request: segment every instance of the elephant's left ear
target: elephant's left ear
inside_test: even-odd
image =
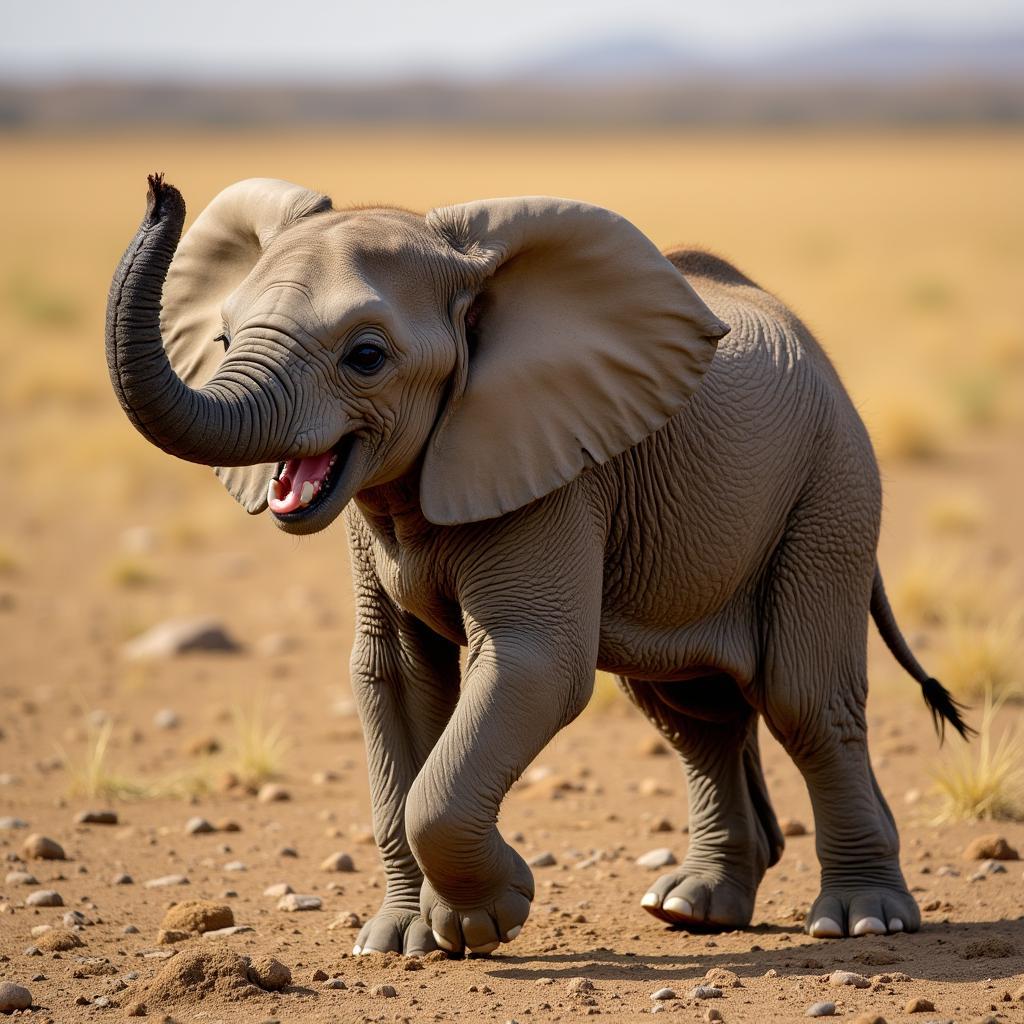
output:
[[[661,427],[684,406],[713,360],[717,341],[730,329],[711,312],[681,274],[635,226],[610,210],[562,199],[533,197],[492,200],[433,210],[427,220],[454,251],[478,295],[472,307],[464,390],[454,396],[427,446],[421,481],[421,505],[427,519],[440,525],[470,522],[506,514],[563,486],[588,467],[608,461]]]
[[[220,192],[200,214],[183,237],[171,264],[163,290],[161,329],[168,357],[177,374],[193,388],[200,387],[214,374],[223,359],[221,307],[227,297],[248,276],[271,241],[287,227],[311,215],[331,210],[331,200],[325,195],[293,183],[275,179],[255,178],[234,183]],[[264,511],[268,484],[277,466],[267,465],[216,468],[216,474],[232,496],[252,515]]]

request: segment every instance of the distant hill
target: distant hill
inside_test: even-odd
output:
[[[8,130],[47,127],[89,130],[109,125],[168,124],[224,128],[263,125],[434,123],[496,127],[517,125],[598,127],[603,126],[810,124],[1024,123],[1024,29],[961,37],[891,33],[823,41],[748,54],[726,54],[648,36],[619,36],[579,42],[473,79],[439,73],[389,82],[294,83],[269,81],[204,83],[188,80],[20,82],[0,80],[0,127]]]

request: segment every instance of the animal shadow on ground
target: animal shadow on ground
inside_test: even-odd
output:
[[[773,968],[790,976],[813,976],[841,968],[869,975],[900,971],[916,979],[940,981],[975,981],[1012,977],[1024,971],[1024,917],[1015,920],[925,925],[919,933],[832,941],[826,940],[789,945],[783,948],[726,951],[708,947],[681,949],[678,955],[626,954],[602,947],[575,954],[544,954],[532,957],[502,956],[487,973],[497,978],[536,981],[539,977],[570,978],[584,975],[594,980],[640,980],[659,983],[699,980],[712,967],[728,968],[741,978],[756,978]],[[787,934],[804,939],[801,929],[767,926],[749,930],[750,946],[758,945],[759,938]],[[687,933],[679,932],[682,947]]]

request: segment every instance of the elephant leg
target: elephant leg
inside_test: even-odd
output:
[[[717,929],[732,929],[750,924],[758,886],[767,868],[780,859],[784,841],[771,805],[761,768],[757,734],[758,717],[730,676],[717,675],[675,684],[662,684],[620,679],[620,685],[680,755],[686,772],[690,813],[690,842],[686,857],[678,869],[660,877],[644,893],[640,906],[656,917],[671,924]]]
[[[867,695],[866,635],[874,553],[866,550],[860,566],[836,559],[843,546],[822,547],[817,530],[801,535],[795,528],[776,557],[766,601],[763,713],[768,724],[801,771],[809,791],[816,823],[816,847],[821,869],[821,889],[807,916],[806,930],[815,937],[842,937],[918,930],[921,914],[907,887],[899,864],[899,839],[892,814],[873,774],[868,754],[865,704]]]

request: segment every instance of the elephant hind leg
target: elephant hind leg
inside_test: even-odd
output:
[[[690,844],[681,868],[657,879],[646,891],[640,904],[651,914],[671,924],[728,930],[750,924],[757,888],[767,868],[778,861],[783,848],[783,838],[771,805],[761,768],[757,737],[757,713],[743,698],[732,677],[717,675],[671,685],[620,679],[623,689],[680,754],[686,772],[690,809]]]

